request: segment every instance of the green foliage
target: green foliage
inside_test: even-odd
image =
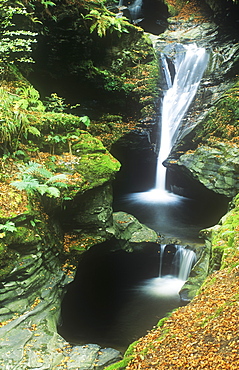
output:
[[[48,8],[50,6],[55,6],[57,5],[53,2],[48,0],[40,0],[41,4],[44,5],[45,8]]]
[[[205,142],[206,141],[217,141],[219,137],[221,141],[239,142],[239,127],[238,123],[239,119],[239,108],[238,104],[239,94],[239,81],[237,81],[233,87],[223,94],[220,98],[215,104],[213,108],[206,116],[203,120],[201,124],[195,129],[195,141]]]
[[[40,99],[40,95],[38,91],[34,88],[31,86],[24,86],[15,90],[17,95],[18,93],[19,97],[19,98],[16,105],[16,108],[21,107],[22,109],[26,109],[31,111],[44,112],[45,108],[43,104]]]
[[[58,113],[63,113],[67,110],[71,110],[76,108],[80,106],[80,104],[77,104],[73,106],[69,106],[65,103],[65,99],[61,97],[58,96],[57,93],[52,93],[50,96],[45,98],[44,105],[47,112]],[[76,117],[78,118],[73,119],[73,115],[64,115],[60,116],[59,115],[59,119],[61,116],[61,126],[65,128],[69,128],[78,127],[79,129],[79,123],[83,123],[86,127],[90,127],[90,120],[88,116]],[[77,123],[75,122],[78,121]],[[60,126],[59,124],[58,127]]]
[[[90,125],[90,120],[88,116],[84,116],[80,117],[80,122],[81,122],[88,128]]]
[[[44,104],[46,108],[46,111],[49,111],[58,113],[62,113],[66,110],[67,106],[64,102],[66,100],[63,98],[58,96],[57,93],[52,93],[50,96],[45,98]]]
[[[233,208],[225,215],[221,221],[220,227],[212,228],[212,234],[211,239],[212,247],[211,270],[213,270],[227,267],[231,263],[235,262],[234,259],[234,255],[236,254],[239,241],[238,229],[239,221],[239,193],[234,199],[233,204]]]
[[[39,99],[39,94],[34,88],[30,87],[19,89],[17,90],[19,94],[15,94],[8,92],[5,88],[0,87],[0,143],[5,149],[8,145],[8,150],[17,150],[19,142],[23,138],[27,138],[29,133],[35,136],[40,136],[41,134],[39,130],[33,125],[34,118],[29,112],[29,108],[33,111],[43,111],[44,108],[42,104]]]
[[[68,177],[63,174],[54,175],[48,170],[43,166],[38,163],[34,162],[29,162],[27,165],[19,166],[20,172],[17,174],[20,180],[11,182],[11,185],[15,187],[19,190],[25,190],[31,194],[38,192],[41,196],[44,195],[55,198],[60,197],[60,190],[57,188],[66,188],[67,184],[63,181]]]
[[[8,0],[0,0],[0,63],[2,63],[2,70],[4,67],[4,63],[12,63],[16,61],[19,62],[31,63],[34,62],[31,56],[32,49],[32,45],[38,41],[36,39],[37,33],[27,30],[23,29],[19,29],[14,22],[15,18],[22,18],[22,24],[28,22],[31,18],[31,14],[27,12],[26,7],[20,2],[15,2]]]
[[[4,224],[0,224],[0,231],[7,232],[14,232],[16,229],[15,223],[10,221],[8,221]]]
[[[100,12],[94,8],[90,13],[85,16],[83,14],[82,16],[85,20],[89,20],[92,21],[92,25],[90,26],[90,30],[91,34],[95,29],[99,37],[101,37],[106,36],[107,32],[111,33],[116,32],[119,36],[123,33],[129,33],[128,29],[128,25],[127,18],[124,17],[120,18],[116,18],[114,14],[109,12],[106,10]]]
[[[42,118],[43,128],[42,128],[44,132],[54,136],[58,134],[62,135],[63,134],[74,131],[77,129],[83,128],[81,123],[85,126],[90,124],[90,119],[86,116],[80,117],[70,114],[60,113],[48,112],[47,111]]]

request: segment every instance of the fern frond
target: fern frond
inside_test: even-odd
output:
[[[68,177],[64,174],[57,174],[59,175],[55,175],[50,178],[46,181],[46,184],[54,183],[54,186],[62,186],[66,187],[67,186],[66,184],[62,182],[58,182],[60,179],[60,181],[68,179],[66,178]]]
[[[60,197],[60,191],[55,187],[48,187],[47,191],[45,192],[51,197]]]
[[[39,183],[37,179],[31,177],[27,177],[27,176],[21,181],[15,181],[11,182],[11,185],[15,187],[19,190],[33,191],[37,190],[36,189],[39,185]]]
[[[44,184],[39,184],[36,188],[37,191],[42,195],[43,195],[47,192],[48,188],[48,186]]]
[[[35,127],[34,126],[30,126],[27,128],[27,132],[28,132],[36,136],[40,137],[41,135],[40,131]]]
[[[22,173],[34,175],[33,174],[43,177],[44,179],[48,179],[52,177],[52,173],[39,163],[30,161],[27,165],[23,166],[20,166],[21,170]]]

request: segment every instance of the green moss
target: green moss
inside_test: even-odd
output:
[[[239,241],[239,193],[235,198],[233,202],[233,207],[223,218],[219,227],[212,229],[211,241],[212,247],[211,270],[227,267],[234,263],[238,252],[237,249]]]
[[[158,323],[157,324],[158,327],[163,327],[168,318],[169,317],[165,317],[161,319],[160,319]]]
[[[226,141],[230,145],[231,142],[238,143],[239,141],[239,127],[238,123],[239,117],[239,109],[238,105],[239,91],[239,79],[234,85],[234,86],[227,91],[223,95],[214,105],[212,110],[211,110],[197,127],[195,130],[195,136],[194,141],[198,143],[212,142],[220,139],[220,141]]]
[[[127,366],[131,359],[133,359],[133,356],[125,358],[119,362],[116,363],[109,366],[104,369],[105,370],[122,370],[126,369]]]
[[[0,242],[0,280],[3,280],[12,270],[17,262],[17,258],[18,254],[6,247],[4,243]]]
[[[120,361],[109,366],[104,369],[106,370],[121,370],[125,369],[128,364],[133,357],[134,353],[134,349],[138,342],[139,341],[134,341],[136,342],[131,343],[127,350],[126,351],[124,355],[124,358]]]
[[[75,144],[73,145],[72,146],[72,150],[74,154],[79,155],[88,155],[92,153],[106,153],[106,148],[105,148],[100,140],[92,136],[92,135],[85,131],[82,130],[77,132],[78,136],[78,138]]]

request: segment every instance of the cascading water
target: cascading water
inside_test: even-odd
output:
[[[209,56],[205,48],[199,47],[194,43],[186,45],[175,43],[167,46],[161,54],[161,61],[165,87],[165,92],[162,100],[161,111],[161,119],[159,123],[161,128],[159,136],[159,151],[157,164],[155,188],[146,192],[136,193],[130,195],[131,200],[143,202],[166,203],[176,203],[180,202],[182,197],[179,197],[171,193],[166,190],[166,167],[162,164],[167,158],[171,151],[177,139],[182,120],[194,98],[207,65]]]
[[[156,189],[162,194],[166,188],[166,169],[163,165],[163,161],[167,158],[177,138],[178,130],[183,118],[189,107],[195,95],[208,62],[208,54],[204,48],[198,47],[194,44],[185,45],[179,44],[174,44],[173,46],[175,55],[174,60],[174,69],[173,74],[170,63],[171,61],[167,55],[167,53],[172,53],[172,48],[168,46],[162,54],[162,67],[164,74],[167,89],[164,95],[162,103],[162,108],[160,142],[157,168],[156,179]]]
[[[125,15],[129,18],[130,18],[133,23],[138,23],[144,19],[140,17],[142,17],[142,10],[143,0],[134,0],[129,6],[128,3],[126,7],[124,4],[124,0],[119,0],[118,9],[121,11],[128,10],[128,13],[130,13]],[[118,14],[122,14],[124,13],[120,13]]]
[[[135,0],[132,4],[128,6],[129,12],[130,12],[131,18],[133,22],[137,20],[142,16],[141,12],[143,1],[144,0]]]
[[[152,296],[156,296],[165,297],[177,295],[180,290],[188,278],[190,274],[191,270],[193,266],[196,261],[196,257],[195,253],[191,250],[184,247],[180,245],[161,245],[159,253],[159,276],[145,281],[139,286],[139,290],[145,294]],[[171,254],[171,258],[167,257]],[[168,260],[168,267],[166,262]]]

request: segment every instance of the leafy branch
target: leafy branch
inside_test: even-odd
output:
[[[0,27],[1,31],[0,36],[0,63],[12,63],[15,61],[20,62],[33,63],[34,61],[31,57],[32,45],[38,41],[36,39],[37,33],[33,32],[29,30],[18,29],[19,27],[14,23],[14,19],[19,19],[19,17],[23,19],[30,19],[34,21],[31,14],[27,12],[26,7],[20,2],[14,2],[7,0],[0,0]]]
[[[34,88],[30,87],[23,89],[18,89],[17,94],[13,94],[4,89],[5,88],[0,87],[0,142],[4,147],[4,148],[8,147],[9,150],[13,149],[17,149],[19,142],[22,137],[27,138],[28,134],[31,134],[35,136],[40,136],[41,134],[39,130],[30,122],[32,117],[28,110],[35,111],[43,111],[44,107],[39,98],[39,94]]]

